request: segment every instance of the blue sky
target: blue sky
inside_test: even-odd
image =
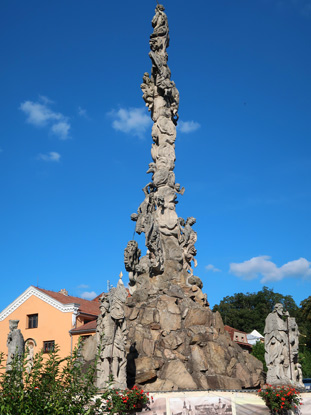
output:
[[[121,270],[127,277],[123,263],[123,250],[133,235],[134,224],[129,218],[143,200],[142,187],[151,179],[145,173],[151,160],[151,122],[139,88],[143,73],[151,68],[148,43],[156,1],[117,2],[56,0],[52,2],[2,0],[1,5],[0,43],[2,62],[0,70],[0,192],[0,273],[2,285],[0,304],[1,311],[31,284],[57,291],[64,287],[72,294],[89,298],[107,289],[107,279],[114,285]],[[255,292],[265,285],[283,294],[292,294],[297,304],[311,294],[311,178],[311,54],[311,0],[202,0],[188,1],[166,0],[165,4],[170,26],[169,66],[180,95],[180,123],[176,144],[176,180],[187,189],[176,207],[180,217],[196,216],[198,264],[195,272],[202,280],[211,305],[236,292]],[[138,237],[141,249],[144,245],[143,237]]]

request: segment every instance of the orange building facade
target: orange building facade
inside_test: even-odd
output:
[[[59,353],[61,357],[65,357],[69,355],[77,344],[80,336],[87,337],[95,334],[96,328],[96,320],[99,313],[99,296],[92,301],[83,299],[78,297],[69,296],[66,290],[62,290],[58,292],[51,291],[36,287],[31,286],[25,291],[14,301],[0,313],[0,352],[7,354],[7,338],[9,331],[9,320],[19,320],[19,328],[23,334],[26,345],[34,349],[34,353],[43,349],[44,354],[51,351],[56,343],[59,347]]]

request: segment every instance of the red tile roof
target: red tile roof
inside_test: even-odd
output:
[[[236,343],[243,347],[250,349],[252,349],[252,345],[248,343],[248,341],[246,333],[240,330],[238,330],[227,325],[225,325],[224,328],[229,334],[231,339],[232,340]],[[239,341],[234,338],[234,333],[240,333],[244,335],[244,341]]]
[[[82,333],[87,331],[88,332],[95,332],[96,330],[97,320],[93,320],[85,324],[84,325],[74,329],[70,330],[70,333],[75,334],[77,334]]]
[[[79,311],[82,313],[89,314],[94,316],[98,316],[100,311],[99,308],[100,304],[99,301],[93,301],[87,300],[77,297],[61,294],[61,293],[43,289],[38,287],[35,287],[35,288],[63,304],[67,304],[74,303],[79,304]]]

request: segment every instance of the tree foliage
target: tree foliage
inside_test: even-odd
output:
[[[289,312],[291,316],[296,317],[298,313],[298,308],[291,295],[285,296],[281,294],[277,293],[267,287],[262,287],[264,288],[256,293],[238,293],[231,296],[224,297],[219,304],[213,307],[213,311],[219,311],[225,324],[248,333],[255,329],[263,334],[265,324],[265,320],[268,314],[272,312],[273,308],[276,303],[282,303],[284,307],[284,310]]]
[[[265,347],[263,342],[257,341],[253,346],[251,354],[263,363],[263,368],[264,372],[267,372],[267,368],[265,360]]]
[[[303,350],[307,349],[311,351],[311,296],[309,296],[309,297],[301,302],[297,318],[297,321],[300,333],[302,334],[301,343],[304,347]]]

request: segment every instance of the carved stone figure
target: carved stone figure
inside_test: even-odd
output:
[[[113,380],[112,386],[116,388],[125,389],[127,385],[126,380],[126,353],[125,349],[126,343],[126,325],[124,311],[124,304],[127,297],[127,292],[122,281],[122,272],[117,287],[111,289],[109,293],[101,298],[100,315],[97,324],[97,333],[99,344],[99,360],[97,366],[97,386],[101,389],[107,387],[107,383]]]
[[[299,334],[298,326],[294,318],[289,317],[288,312],[284,313],[282,304],[278,303],[274,306],[273,312],[267,316],[264,330],[265,338],[265,358],[268,370],[267,377],[267,383],[274,385],[286,384],[293,385],[297,387],[303,387],[301,376],[301,369],[298,360]]]
[[[289,377],[296,383],[298,388],[304,388],[304,385],[302,381],[303,378],[302,373],[301,366],[298,362],[299,354],[299,335],[300,335],[299,331],[298,326],[294,317],[288,317],[288,334],[289,346],[290,364]]]
[[[148,73],[146,72],[143,77],[143,83],[141,84],[141,88],[143,92],[143,98],[149,111],[151,110],[153,106],[154,96],[154,85],[150,78]]]
[[[274,307],[273,312],[267,316],[264,330],[265,338],[265,359],[268,370],[267,377],[267,384],[280,384],[288,382],[289,380],[286,374],[288,370],[289,366],[288,344],[287,333],[287,327],[285,322],[283,319],[283,304],[277,303]]]
[[[8,335],[7,341],[8,353],[6,368],[6,371],[10,371],[12,369],[11,364],[13,360],[14,360],[16,356],[18,359],[21,359],[24,352],[24,339],[22,334],[20,330],[18,327],[19,320],[9,320],[9,327],[10,331]]]
[[[26,359],[26,370],[29,374],[31,372],[34,362],[34,350],[35,342],[32,340],[30,339],[26,341],[26,354],[27,352]]]
[[[193,271],[191,267],[191,262],[193,261],[196,268],[197,262],[195,258],[197,251],[194,245],[197,240],[197,232],[193,231],[192,226],[196,223],[196,219],[193,217],[187,217],[186,223],[181,217],[179,221],[181,232],[180,239],[180,243],[183,248],[184,268],[193,276]]]
[[[132,240],[130,241],[129,241],[126,248],[124,252],[124,261],[126,270],[129,272],[129,276],[130,284],[134,284],[137,278],[138,273],[137,271],[137,267],[139,263],[139,259],[141,254],[141,250],[138,248],[138,244],[136,241]]]

